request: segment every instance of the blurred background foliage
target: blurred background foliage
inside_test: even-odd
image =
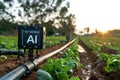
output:
[[[47,35],[52,35],[56,33],[60,33],[62,35],[66,35],[74,33],[75,27],[76,27],[75,23],[76,17],[75,19],[75,15],[68,13],[70,5],[69,1],[67,0],[0,0],[0,34],[6,34],[15,33],[17,30],[18,25],[27,25],[42,26],[46,27],[47,31]]]

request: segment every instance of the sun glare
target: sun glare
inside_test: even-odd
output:
[[[85,27],[89,27],[91,32],[94,32],[96,28],[97,29],[99,30],[97,31],[100,31],[104,33],[105,33],[109,30],[118,29],[120,29],[120,18],[119,13],[120,15],[119,6],[120,8],[119,1],[120,0],[96,0],[98,1],[94,0],[77,0],[79,1],[70,0],[71,4],[70,12],[74,14],[75,14],[77,22],[76,23],[77,27],[76,28],[77,31],[82,31]]]
[[[98,30],[103,33],[105,33],[110,29],[102,27],[99,28],[98,26]]]

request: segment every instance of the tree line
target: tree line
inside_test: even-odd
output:
[[[51,35],[57,32],[58,32],[62,35],[70,35],[75,32],[74,31],[76,26],[75,23],[75,19],[76,21],[75,15],[71,14],[68,13],[70,5],[69,1],[67,0],[1,0],[0,3],[0,34],[10,33],[16,30],[18,25],[27,25],[42,26],[46,27],[47,33],[47,35]]]

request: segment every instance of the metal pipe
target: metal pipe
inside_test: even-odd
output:
[[[20,54],[22,57],[24,54],[24,52],[20,50],[0,50],[0,55],[16,55]]]
[[[1,78],[0,79],[1,80],[18,80],[23,76],[26,74],[27,74],[27,67],[23,65],[22,65],[18,67],[6,75]]]
[[[71,44],[76,40],[76,38],[74,39],[70,42],[65,45],[59,49],[52,52],[48,54],[43,56],[36,59],[34,59],[33,63],[36,65],[40,64],[42,62],[46,59],[56,54],[64,49]]]
[[[73,40],[65,45],[59,49],[54,51],[39,58],[35,59],[34,60],[33,62],[31,61],[25,63],[21,65],[12,71],[7,74],[1,78],[0,79],[1,80],[18,80],[23,76],[31,72],[35,69],[37,65],[44,61],[46,59],[56,54],[67,47],[68,46],[76,40],[75,38],[74,40]]]

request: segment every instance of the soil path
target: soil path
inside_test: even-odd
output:
[[[81,79],[84,80],[106,80],[105,76],[101,73],[103,69],[103,68],[105,65],[105,63],[100,61],[97,56],[93,53],[91,51],[82,41],[80,41],[78,47],[79,54],[80,58],[80,61],[83,65],[83,67],[80,71],[81,75],[80,73],[81,77]]]
[[[92,64],[91,60],[89,58],[89,56],[88,56],[86,51],[79,45],[78,44],[78,49],[80,57],[80,61],[83,65],[83,67],[80,72],[81,72],[81,79],[84,80],[89,80],[89,78],[92,73],[91,74],[92,70],[92,67],[91,69]]]

